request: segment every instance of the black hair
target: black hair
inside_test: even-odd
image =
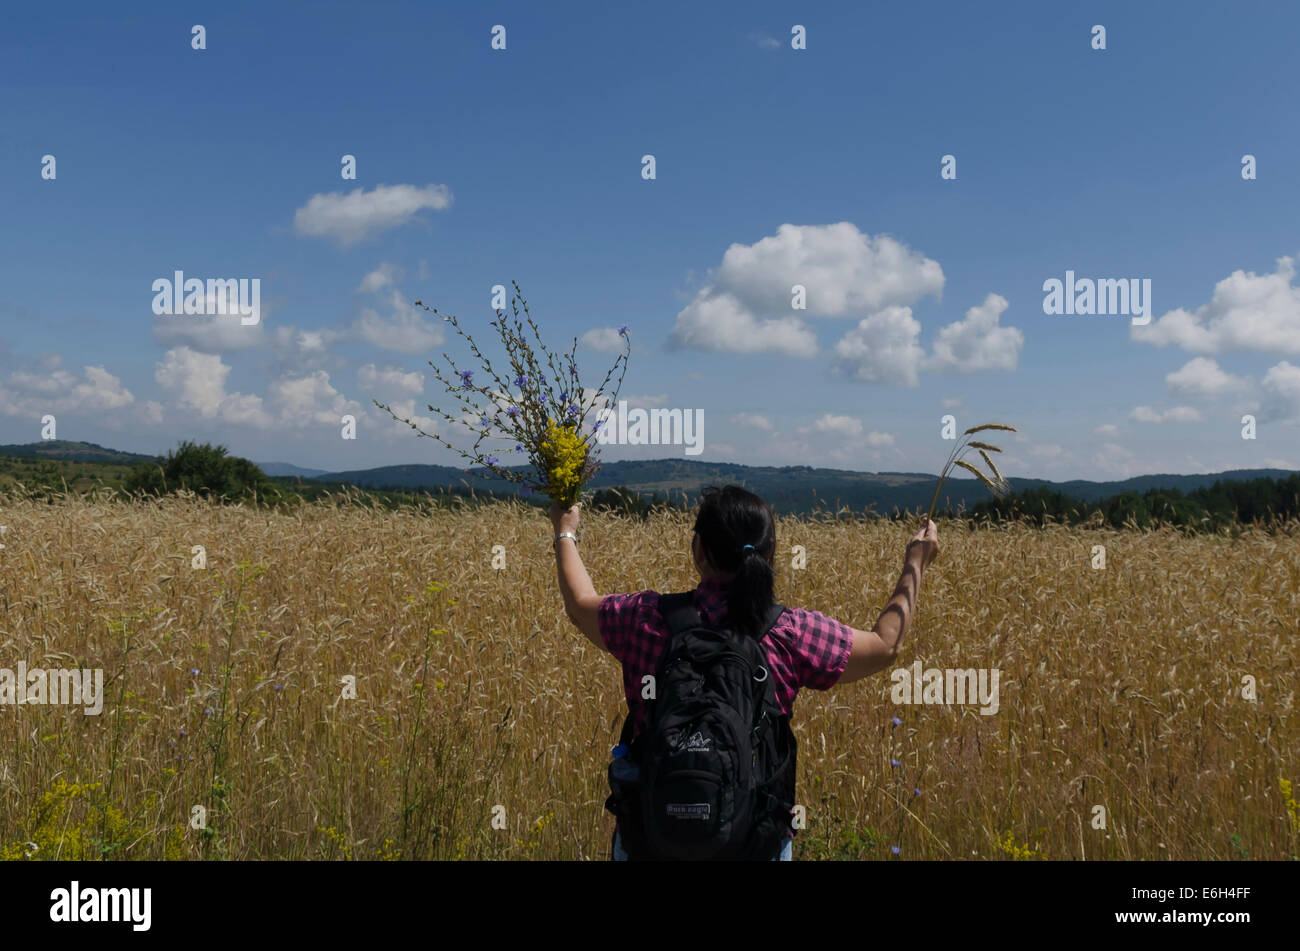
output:
[[[700,505],[694,527],[710,563],[718,571],[732,576],[728,590],[728,620],[738,633],[753,637],[761,636],[763,623],[774,601],[774,577],[770,560],[775,548],[775,524],[771,508],[758,496],[739,486],[729,485],[722,488],[708,486],[702,489]]]

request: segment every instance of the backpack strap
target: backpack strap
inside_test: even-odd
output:
[[[670,594],[660,594],[658,602],[659,609],[670,629],[670,639],[691,628],[702,626],[702,620],[693,605],[693,592]],[[640,737],[634,735],[634,718],[630,709],[624,719],[618,743],[629,747],[629,755],[636,756],[638,751],[633,748]]]
[[[702,620],[694,606],[692,591],[673,594],[660,594],[658,603],[659,609],[669,627],[671,637],[675,637],[683,632],[692,628],[702,626]]]
[[[660,594],[658,603],[659,609],[669,627],[671,635],[675,636],[694,627],[702,626],[702,620],[694,606],[692,591],[672,594]],[[786,609],[783,605],[774,603],[770,608],[763,625],[762,630],[757,639],[764,637],[776,625]]]
[[[769,610],[760,639],[772,630],[787,609],[782,605],[774,603]]]

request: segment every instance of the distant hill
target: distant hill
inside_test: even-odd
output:
[[[770,467],[669,458],[665,459],[605,462],[591,484],[592,490],[620,486],[646,496],[656,493],[692,503],[704,485],[735,483],[746,486],[768,500],[779,513],[798,514],[843,508],[887,514],[896,510],[924,510],[929,504],[937,476],[913,472],[868,472],[807,466]],[[466,489],[515,495],[518,487],[508,482],[451,466],[411,464],[332,472],[277,462],[257,464],[267,475],[276,478],[298,478],[324,486],[344,483],[371,490]],[[1009,481],[1013,491],[1044,487],[1084,502],[1099,502],[1124,492],[1143,493],[1150,489],[1175,489],[1187,493],[1222,480],[1246,481],[1262,478],[1286,479],[1293,472],[1279,469],[1243,469],[1203,475],[1158,474],[1104,482],[1077,480],[1062,482],[1012,477]],[[127,466],[154,460],[154,456],[117,451],[91,443],[59,440],[0,447],[0,457]],[[939,501],[939,509],[971,508],[990,497],[988,491],[972,478],[950,478]]]
[[[289,463],[278,462],[262,463],[255,463],[267,476],[276,477],[290,477],[313,478],[327,474],[325,470],[299,467]]]
[[[1220,481],[1248,481],[1261,478],[1284,479],[1294,474],[1293,470],[1275,469],[1239,469],[1210,474],[1185,475],[1171,474],[1158,474],[1139,476],[1120,481],[1094,482],[1083,480],[1074,480],[1058,483],[1042,480],[1014,478],[1010,480],[1016,490],[1045,486],[1069,496],[1090,502],[1096,502],[1120,493],[1132,491],[1140,494],[1150,489],[1177,489],[1185,493],[1200,488],[1207,488]]]
[[[590,486],[594,489],[623,486],[637,493],[658,493],[693,502],[704,485],[734,483],[746,486],[771,503],[778,512],[805,513],[815,510],[847,507],[855,511],[870,510],[880,513],[928,508],[937,476],[923,473],[889,472],[874,473],[806,466],[762,467],[679,459],[605,462]],[[1177,489],[1184,492],[1213,485],[1216,481],[1288,477],[1291,471],[1278,469],[1251,469],[1204,475],[1150,475],[1109,482],[1078,480],[1059,483],[1039,479],[1009,478],[1013,491],[1044,486],[1082,501],[1093,502],[1127,491],[1143,492],[1152,488]],[[404,465],[330,473],[318,477],[320,481],[341,482],[365,488],[410,489],[464,486],[478,491],[515,492],[515,487],[503,480],[486,477],[481,469],[471,474],[454,467],[431,465]],[[939,508],[971,507],[991,496],[975,479],[949,479],[939,501]]]
[[[50,440],[26,444],[0,445],[0,456],[59,460],[71,462],[98,463],[121,465],[131,465],[154,460],[155,456],[113,450],[93,443],[63,440]]]

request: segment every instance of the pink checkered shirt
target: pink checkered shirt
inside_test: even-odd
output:
[[[774,683],[776,702],[783,713],[790,714],[799,688],[827,690],[837,682],[847,666],[852,646],[852,628],[811,609],[787,609],[762,642]],[[659,659],[667,645],[670,632],[658,608],[658,593],[649,590],[636,593],[608,595],[601,600],[598,615],[600,635],[606,647],[622,665],[625,696],[638,733],[643,728],[645,712],[641,694],[643,676],[653,674]],[[705,624],[719,626],[727,614],[725,579],[703,579],[694,592],[694,604]]]

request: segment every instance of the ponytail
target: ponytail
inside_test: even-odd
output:
[[[728,588],[728,620],[736,631],[744,636],[758,637],[774,600],[774,575],[770,561],[775,549],[775,527],[771,509],[756,495],[738,486],[730,485],[721,489],[711,486],[702,491],[700,508],[695,525],[705,553],[715,570],[732,576]]]

